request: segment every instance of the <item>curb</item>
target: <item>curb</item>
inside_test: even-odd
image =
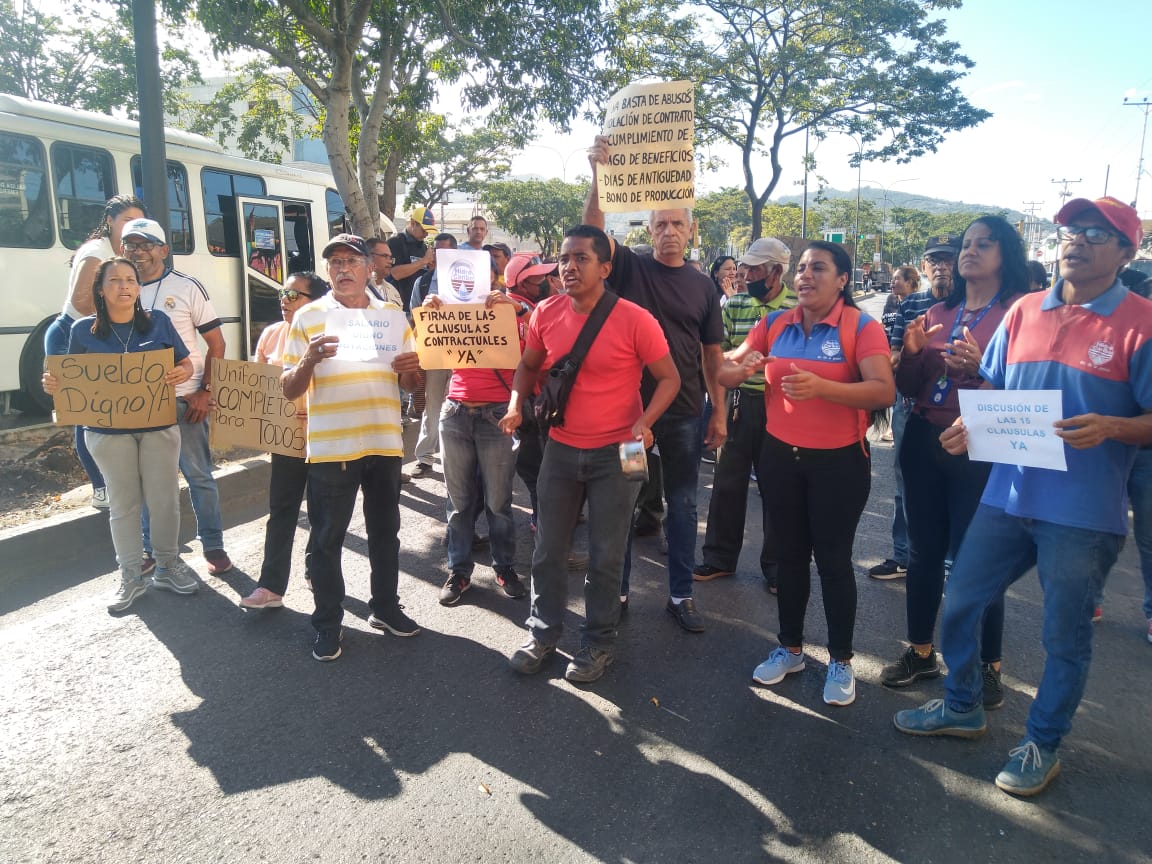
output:
[[[0,561],[7,562],[0,572],[0,585],[8,579],[101,556],[114,562],[114,553],[106,512],[84,507],[0,532]],[[230,463],[213,472],[219,491],[226,529],[229,522],[229,514],[246,514],[253,505],[259,504],[266,510],[270,473],[270,456],[264,455]],[[195,519],[186,485],[181,477],[180,507],[181,511],[180,539],[182,544],[195,537]]]

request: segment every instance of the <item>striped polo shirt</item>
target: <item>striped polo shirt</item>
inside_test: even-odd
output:
[[[761,301],[745,292],[733,294],[722,307],[722,317],[725,335],[722,345],[724,351],[732,351],[741,345],[758,322],[769,313],[779,310],[795,308],[797,301],[796,295],[784,285],[772,300]],[[757,373],[742,384],[741,389],[757,392],[763,394],[765,385],[763,373]]]

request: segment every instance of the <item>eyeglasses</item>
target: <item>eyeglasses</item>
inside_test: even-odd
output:
[[[928,265],[937,267],[954,265],[955,257],[951,255],[945,255],[934,254],[926,256],[925,260]]]
[[[363,258],[332,258],[328,259],[328,266],[330,271],[346,269],[351,269],[363,263]]]
[[[1118,237],[1116,233],[1102,227],[1094,226],[1069,225],[1057,227],[1057,234],[1060,241],[1068,241],[1077,236],[1083,236],[1088,245],[1104,245],[1113,237]]]
[[[278,289],[277,294],[281,300],[286,300],[289,302],[294,302],[302,297],[311,299],[312,295],[292,289]]]
[[[390,261],[395,259],[390,253],[372,253],[372,257],[380,258],[385,259]]]
[[[126,241],[122,243],[123,250],[127,252],[139,251],[146,252],[150,252],[157,248],[160,244],[152,242],[133,243]]]

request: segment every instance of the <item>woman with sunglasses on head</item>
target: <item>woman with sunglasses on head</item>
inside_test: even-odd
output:
[[[895,688],[942,675],[932,639],[945,584],[945,560],[953,560],[977,507],[992,467],[991,463],[971,461],[966,453],[955,456],[945,453],[938,438],[960,415],[958,391],[981,387],[978,369],[985,347],[1014,301],[1029,290],[1029,272],[1022,242],[1014,228],[999,216],[980,216],[964,232],[951,294],[907,326],[895,380],[902,395],[914,400],[899,453],[911,551],[906,580],[907,636],[910,646],[896,662],[882,670],[882,684]],[[1000,671],[1004,608],[1002,596],[985,616],[981,648],[985,709],[999,708],[1003,701]]]
[[[251,609],[282,608],[291,570],[293,541],[307,484],[308,469],[305,458],[272,453],[269,491],[269,516],[266,526],[263,560],[259,582],[251,594],[240,600],[240,607]],[[329,286],[321,277],[310,271],[291,274],[286,285],[278,291],[283,320],[267,327],[258,339],[255,361],[280,366],[290,326],[298,310],[327,293]],[[305,551],[305,579],[310,583],[311,536]],[[306,410],[302,399],[296,403],[298,416]]]
[[[181,594],[193,594],[199,585],[179,560],[178,539],[180,513],[178,475],[180,432],[174,421],[171,425],[132,429],[84,428],[85,441],[105,479],[108,492],[111,534],[122,581],[108,608],[110,612],[124,611],[151,585]],[[167,316],[158,310],[148,314],[139,303],[140,285],[137,267],[124,258],[110,258],[99,265],[91,291],[95,314],[73,323],[67,353],[133,353],[172,348],[174,365],[162,379],[171,388],[189,379],[194,371],[189,352]],[[144,550],[140,527],[142,507],[146,504],[151,514],[151,536],[156,562],[155,574],[150,583],[142,577]],[[60,381],[47,371],[42,378],[45,392],[55,394]]]

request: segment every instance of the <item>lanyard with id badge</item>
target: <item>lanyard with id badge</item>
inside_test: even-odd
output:
[[[942,405],[947,398],[954,384],[947,374],[947,367],[936,381],[929,398],[934,407]],[[957,312],[952,329],[950,333],[949,343],[962,337],[963,332],[961,321],[966,309],[962,304]],[[970,331],[977,326],[989,310],[1000,299],[999,291],[987,305],[980,310],[972,321],[965,325]]]

